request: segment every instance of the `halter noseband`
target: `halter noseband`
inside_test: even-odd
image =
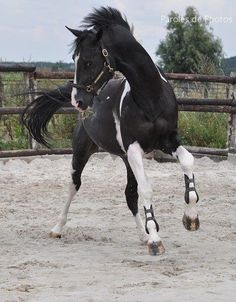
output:
[[[93,93],[91,94],[97,95],[98,90],[100,89],[104,82],[107,82],[114,74],[114,69],[115,68],[111,67],[111,63],[109,58],[109,54],[106,48],[105,48],[102,40],[100,40],[100,44],[101,52],[104,58],[105,58],[104,65],[102,69],[92,83],[87,85],[81,85],[70,82],[70,85],[75,88],[84,90],[88,93]]]

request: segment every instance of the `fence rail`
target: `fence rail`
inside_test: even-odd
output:
[[[231,113],[236,114],[236,104],[229,99],[223,100],[219,100],[219,104],[217,104],[217,100],[215,103],[214,101],[216,100],[211,100],[213,102],[208,102],[210,99],[208,101],[204,102],[204,100],[198,99],[191,99],[187,98],[185,99],[177,99],[178,105],[178,110],[181,111],[202,112]],[[4,108],[0,108],[0,115],[11,115],[22,114],[24,110],[25,107],[2,107]],[[58,114],[74,114],[78,113],[78,111],[72,107],[62,107],[55,113]]]
[[[36,67],[35,65],[25,64],[13,64],[1,63],[0,66],[0,72],[34,72],[36,71]]]
[[[0,115],[11,115],[22,114],[25,108],[26,107],[2,107],[4,108],[0,108]],[[71,106],[72,107],[66,107],[60,108],[57,112],[57,114],[70,114],[77,113],[78,115],[78,110]]]
[[[40,155],[38,156],[47,155],[57,155],[72,154],[72,149],[70,148],[58,148],[56,149],[41,149],[33,150],[29,149],[0,151],[0,158],[21,157],[33,156]],[[191,153],[195,154],[208,155],[220,157],[226,157],[228,152],[228,149],[219,149],[203,147],[199,148],[200,147],[185,146]],[[102,152],[104,151],[100,150],[98,151]]]
[[[228,127],[228,151],[236,154],[236,80],[236,76],[201,75],[197,74],[187,74],[167,73],[166,76],[167,80],[192,82],[215,83],[222,83],[232,85],[230,90],[232,98],[224,99],[216,99],[182,98],[177,98],[179,112],[180,111],[211,112],[228,113],[230,117]],[[36,66],[28,64],[0,64],[0,81],[1,79],[1,73],[12,72],[23,72],[27,89],[31,92],[36,92],[37,80],[44,79],[57,79],[72,80],[74,75],[73,72],[53,72],[37,71]],[[49,154],[67,154],[72,152],[71,149],[55,149],[51,150],[45,149],[40,149],[38,150],[26,150],[4,151],[0,151],[0,157],[8,157]],[[0,116],[3,115],[9,115],[22,114],[24,107],[0,107]],[[205,148],[194,147],[196,152],[206,154],[207,150],[208,149],[208,153],[216,154],[227,153],[226,149],[220,150]],[[64,107],[57,111],[57,114],[74,114],[79,112],[71,107]],[[31,94],[26,96],[29,102],[33,99]],[[0,86],[0,106],[1,106],[1,100],[3,93]],[[33,142],[29,142],[30,148]]]
[[[40,79],[73,79],[74,75],[74,73],[69,71],[67,72],[62,71],[58,72],[42,71],[37,71],[35,65],[25,64],[9,64],[1,63],[0,66],[0,72],[34,72],[35,78]],[[169,80],[180,80],[185,81],[204,82],[227,83],[232,85],[236,84],[236,76],[231,77],[231,76],[208,75],[194,74],[171,73],[166,73],[166,78]]]
[[[166,75],[167,79],[172,80],[192,81],[197,82],[208,82],[221,83],[236,84],[236,77],[227,76],[211,75],[192,74],[171,73],[166,73]]]

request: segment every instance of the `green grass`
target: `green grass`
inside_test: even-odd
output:
[[[207,147],[218,148],[226,148],[227,135],[228,115],[220,113],[209,113],[187,112],[179,112],[179,130],[180,136],[184,145],[195,146]]]
[[[18,116],[3,116],[0,122],[0,150],[28,149],[28,141],[27,130],[23,128],[21,124]],[[53,148],[67,148],[71,147],[72,133],[77,121],[77,115],[54,115],[54,116],[49,124],[49,129],[50,135],[48,141]]]
[[[17,116],[2,116],[0,120],[0,150],[5,150],[22,149],[27,148],[27,137],[26,130],[22,129],[22,127],[20,124],[19,117]]]

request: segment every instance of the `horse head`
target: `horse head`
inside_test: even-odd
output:
[[[114,74],[114,67],[112,67],[110,55],[104,45],[102,38],[103,30],[97,30],[94,28],[91,30],[87,30],[79,31],[81,30],[72,29],[67,27],[76,37],[74,44],[74,48],[73,59],[75,63],[75,70],[74,79],[73,83],[71,82],[72,87],[71,100],[72,105],[81,111],[85,111],[88,107],[92,107],[93,103],[93,99],[95,95],[98,95],[100,89],[106,84],[108,80],[112,78]]]

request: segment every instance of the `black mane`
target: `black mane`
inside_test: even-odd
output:
[[[78,52],[80,48],[81,41],[86,37],[89,32],[89,29],[92,27],[96,28],[97,30],[102,29],[108,27],[112,25],[120,25],[128,30],[133,34],[133,28],[129,25],[127,20],[125,16],[123,17],[119,10],[109,7],[102,7],[98,9],[96,9],[86,17],[82,20],[81,27],[84,28],[79,37],[77,37],[72,45],[72,49],[70,49],[74,52]]]
[[[105,27],[108,27],[115,24],[120,25],[131,31],[130,25],[128,23],[126,17],[122,17],[122,15],[119,10],[109,7],[102,7],[98,9],[94,9],[93,13],[91,13],[86,17],[83,19],[82,24],[83,27],[86,28],[94,27],[98,29]]]

